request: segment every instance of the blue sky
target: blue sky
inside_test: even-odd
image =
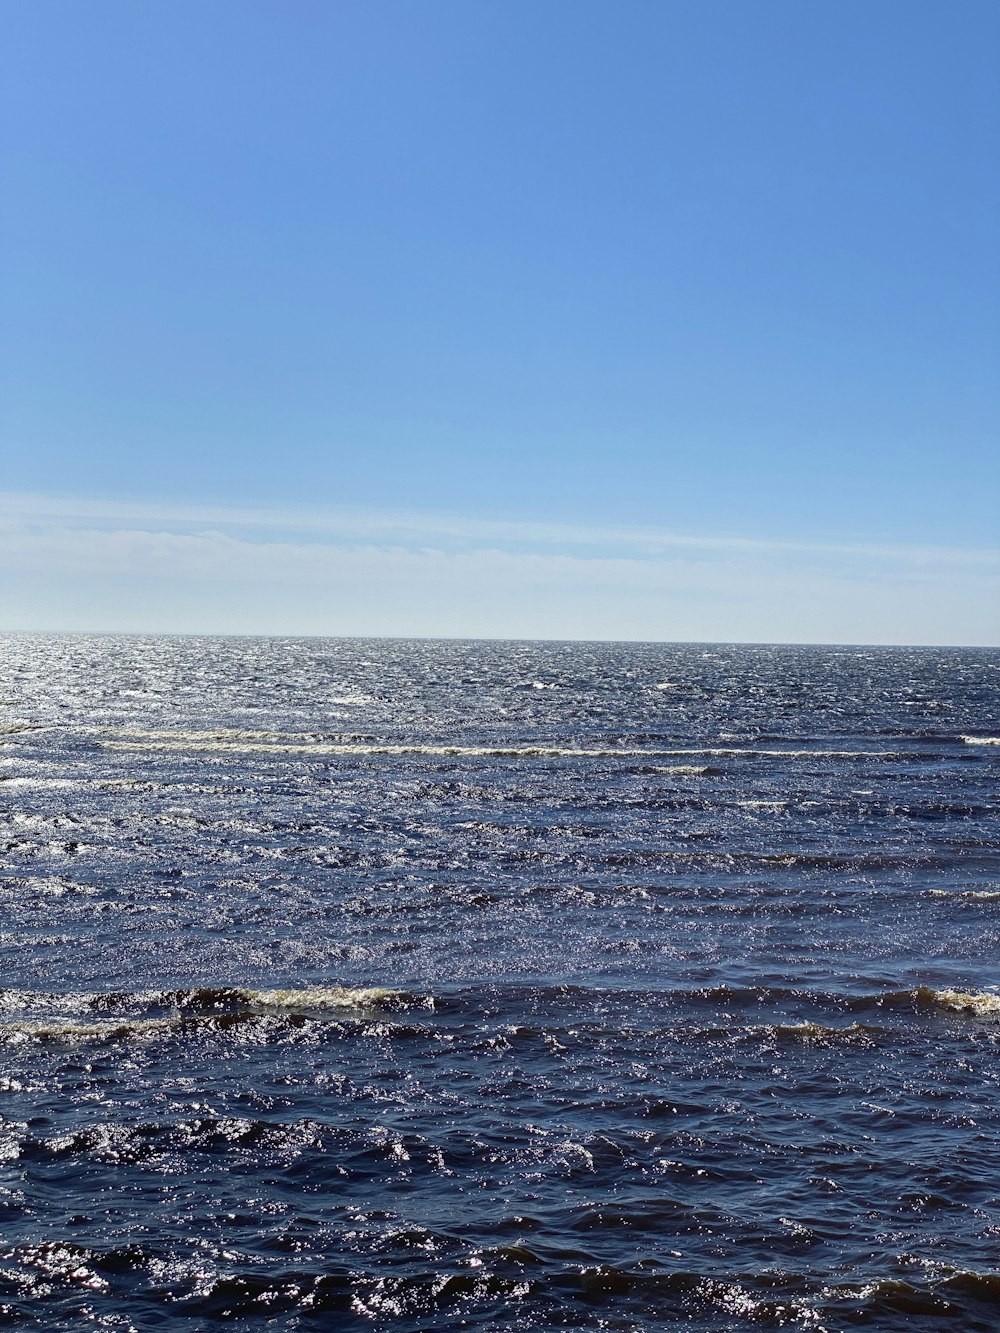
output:
[[[7,628],[37,628],[996,643],[1000,640],[998,381],[1000,10],[993,1],[857,0],[420,0],[175,0],[6,3],[2,118],[4,162],[0,584]]]

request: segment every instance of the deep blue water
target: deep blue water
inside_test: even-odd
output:
[[[611,1329],[995,1330],[1000,1327],[1000,973],[1000,651],[177,638],[8,636],[0,639],[0,1325],[61,1330],[474,1330]]]

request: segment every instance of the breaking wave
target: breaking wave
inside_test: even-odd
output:
[[[220,730],[216,731],[138,732],[118,733],[117,737],[100,736],[100,742],[104,749],[135,751],[206,751],[228,753],[261,753],[315,755],[356,755],[524,758],[703,757],[805,759],[882,759],[916,757],[908,751],[798,748],[780,749],[724,746],[668,747],[532,745],[478,746],[438,743],[388,743],[363,739],[334,739],[305,734]]]
[[[920,988],[917,993],[919,1001],[924,1004],[930,1004],[936,1007],[979,1017],[1000,1018],[1000,995],[989,992],[965,992],[954,990],[932,990]]]
[[[928,891],[928,896],[943,899],[977,901],[989,901],[1000,900],[1000,890],[945,890],[933,889]]]
[[[282,1030],[266,1024],[301,1026],[306,1021],[391,1013],[417,1006],[444,1017],[457,1016],[474,1023],[496,1003],[505,1008],[528,1000],[558,1026],[563,1005],[593,1005],[598,1012],[611,1002],[626,1016],[643,1003],[641,993],[600,987],[533,985],[496,986],[479,983],[433,996],[382,987],[325,986],[284,988],[207,987],[160,991],[57,995],[9,990],[0,992],[0,1042],[77,1042],[153,1038],[162,1033],[228,1031],[248,1023],[261,1032]],[[744,1039],[820,1045],[870,1045],[889,1030],[868,1022],[837,1022],[836,1015],[949,1013],[1000,1020],[1000,993],[926,987],[853,994],[764,985],[739,987],[722,985],[700,989],[665,991],[658,1001],[669,1020],[662,1034],[705,1041]],[[708,1025],[692,1016],[704,1009],[714,1011]]]
[[[117,1040],[183,1030],[187,1026],[207,1019],[213,1026],[225,1028],[249,1018],[273,1016],[316,1016],[322,1013],[398,1009],[419,1000],[407,992],[381,987],[320,986],[299,988],[257,989],[233,987],[208,987],[161,991],[57,995],[9,990],[0,992],[0,1041],[15,1042],[20,1040],[61,1041]]]

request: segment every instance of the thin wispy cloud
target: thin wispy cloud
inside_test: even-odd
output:
[[[296,534],[329,543],[369,542],[392,545],[459,542],[480,546],[508,545],[605,551],[622,549],[650,557],[669,551],[757,553],[875,559],[921,564],[952,563],[1000,567],[1000,549],[948,546],[790,541],[754,534],[695,534],[661,528],[609,524],[587,525],[450,514],[347,507],[298,505],[250,506],[156,502],[97,498],[68,495],[0,491],[0,524],[39,526],[59,522],[69,526],[185,532],[211,531],[270,534]]]

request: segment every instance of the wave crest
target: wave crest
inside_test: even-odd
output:
[[[399,1008],[417,1002],[419,997],[385,987],[330,986],[260,989],[233,987],[206,987],[175,990],[57,995],[12,990],[0,991],[0,1043],[15,1044],[31,1040],[50,1042],[112,1041],[179,1031],[195,1025],[222,1030],[252,1019],[295,1019],[335,1011]]]
[[[928,988],[920,988],[918,995],[921,999],[929,998],[930,1002],[936,1007],[980,1017],[1000,1018],[1000,995],[988,992],[965,992],[954,990],[932,990]]]

